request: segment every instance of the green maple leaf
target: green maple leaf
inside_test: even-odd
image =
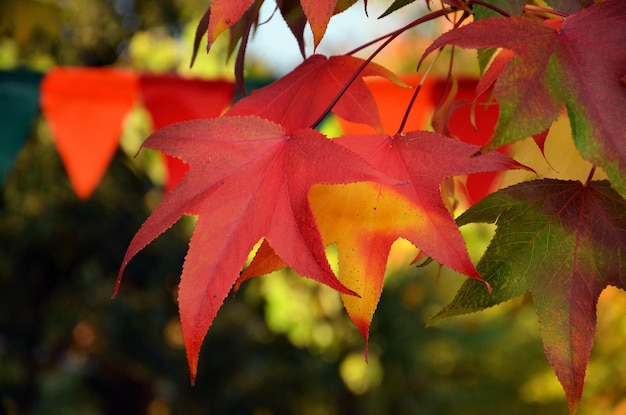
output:
[[[467,280],[462,286],[453,301],[432,318],[429,324],[442,318],[484,310],[530,290],[537,310],[545,353],[565,391],[571,412],[575,412],[581,397],[586,369],[595,334],[596,324],[596,307],[599,295],[610,284],[623,290],[626,277],[626,201],[605,181],[596,181],[585,184],[575,181],[537,180],[509,187],[490,195],[473,206],[456,220],[459,225],[475,222],[496,222],[497,229],[494,237],[476,268],[493,289],[492,295],[488,294],[482,282]]]

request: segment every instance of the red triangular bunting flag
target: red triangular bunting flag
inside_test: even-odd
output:
[[[55,68],[50,71],[42,82],[41,101],[42,109],[51,129],[56,145],[77,195],[83,199],[88,198],[98,184],[118,146],[124,117],[133,106],[137,96],[137,74],[126,70],[98,68]]]
[[[385,79],[374,77],[364,79],[377,103],[384,132],[388,134],[394,134],[400,126],[404,113],[403,109],[407,107],[416,88],[407,88],[392,83]],[[427,78],[418,95],[405,125],[404,131],[412,131],[424,128],[428,120],[427,116],[432,110],[433,106],[430,96],[433,82]],[[345,135],[374,133],[372,128],[368,126],[349,122],[339,118],[339,122],[342,130]],[[401,77],[404,82],[410,85],[418,85],[422,77],[421,75],[407,75]]]
[[[154,128],[159,129],[172,123],[194,119],[216,117],[220,115],[232,102],[234,95],[234,86],[231,82],[223,81],[208,81],[196,79],[186,79],[175,76],[163,75],[148,75],[141,78],[141,87],[142,99],[145,106],[152,115]],[[167,156],[166,162],[168,170],[168,177],[166,181],[166,191],[171,190],[185,174],[188,167],[178,159]]]

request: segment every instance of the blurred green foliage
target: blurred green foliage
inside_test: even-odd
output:
[[[40,122],[4,185],[0,223],[1,238],[0,391],[4,412],[12,414],[176,414],[227,413],[256,414],[499,413],[505,409],[512,413],[566,413],[562,400],[545,405],[521,402],[519,390],[529,378],[547,369],[534,323],[534,312],[524,304],[481,321],[473,319],[424,329],[424,322],[452,291],[447,284],[459,285],[461,278],[444,274],[438,283],[432,269],[416,270],[390,278],[374,321],[368,364],[364,364],[362,339],[345,314],[336,293],[287,272],[262,277],[245,284],[241,291],[227,301],[205,341],[196,386],[191,388],[177,318],[176,287],[189,234],[185,220],[157,240],[131,263],[117,298],[110,300],[116,274],[127,243],[149,213],[158,188],[125,152],[119,151],[95,194],[87,202],[76,200],[44,123]]]
[[[444,270],[439,276],[435,264],[422,268],[411,267],[389,277],[372,325],[368,364],[363,357],[364,343],[346,315],[336,293],[286,271],[252,280],[226,301],[204,342],[196,386],[191,388],[177,315],[176,288],[193,221],[184,219],[149,246],[129,265],[119,295],[111,301],[117,271],[129,241],[161,197],[158,157],[146,151],[132,158],[140,140],[150,132],[147,117],[138,110],[128,119],[122,144],[94,195],[85,202],[75,197],[44,120],[39,119],[13,168],[1,187],[0,211],[0,415],[94,414],[258,414],[464,414],[567,414],[563,393],[544,357],[531,298],[520,298],[478,315],[456,318],[425,329],[424,323],[449,300],[464,278]],[[4,0],[0,5],[0,65],[5,68],[20,66],[44,69],[56,64],[92,65],[117,64],[144,70],[182,69],[189,57],[177,49],[187,41],[206,4],[199,0],[90,0]],[[590,362],[581,415],[626,414],[626,317],[626,294],[610,289],[599,301],[598,339]],[[477,256],[489,237],[482,229],[466,230],[471,252]],[[219,56],[198,73],[217,77],[225,71],[215,64]]]

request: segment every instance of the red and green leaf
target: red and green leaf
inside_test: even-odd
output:
[[[483,310],[529,291],[532,295],[536,306],[546,355],[565,391],[571,411],[575,411],[581,398],[586,368],[595,335],[597,301],[602,290],[609,285],[624,289],[626,281],[626,201],[605,181],[590,182],[586,185],[576,181],[546,180],[527,182],[498,191],[477,203],[456,220],[459,225],[480,222],[497,223],[496,233],[487,250],[477,266],[478,271],[491,284],[493,291],[490,295],[485,293],[482,285],[470,280],[466,281],[453,300],[432,319],[431,323],[442,318]]]
[[[427,54],[445,45],[455,45],[468,48],[503,48],[511,51],[516,55],[499,74],[494,91],[500,106],[500,118],[489,149],[519,140],[546,130],[566,105],[576,146],[584,157],[605,170],[611,182],[622,195],[626,195],[626,129],[623,124],[626,117],[626,88],[620,80],[626,71],[626,31],[620,29],[626,19],[626,2],[613,0],[596,4],[566,18],[541,21],[520,17],[482,19],[466,26],[455,29],[441,36],[427,50]]]

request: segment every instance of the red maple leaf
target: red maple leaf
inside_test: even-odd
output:
[[[314,41],[314,47],[316,48],[324,36],[328,23],[334,13],[337,0],[300,0],[302,8],[313,33]]]
[[[368,336],[369,326],[381,293],[388,255],[392,244],[399,238],[405,238],[424,253],[445,265],[474,279],[483,281],[470,259],[462,236],[443,200],[440,186],[445,179],[470,173],[525,168],[507,156],[496,152],[477,155],[481,147],[461,142],[435,133],[415,131],[391,136],[384,135],[348,136],[337,138],[336,142],[360,155],[373,166],[390,175],[407,181],[408,185],[392,188],[384,184],[375,184],[374,194],[378,195],[369,206],[371,215],[361,211],[355,226],[355,218],[348,214],[339,218],[333,205],[326,212],[326,206],[313,208],[316,216],[325,214],[326,221],[318,218],[326,243],[337,242],[340,256],[339,275],[342,282],[360,295],[353,300],[342,295],[346,309],[366,340]],[[367,265],[361,274],[349,253],[349,244],[355,245],[354,252],[363,255],[358,259]],[[386,219],[384,211],[390,209],[394,213]],[[346,226],[351,232],[340,232],[342,225]],[[342,205],[352,206],[347,199]],[[333,240],[328,240],[328,235],[332,235]]]
[[[365,60],[349,56],[335,56],[328,58],[322,55],[313,55],[284,77],[266,87],[256,90],[249,96],[241,100],[230,109],[226,115],[257,115],[280,124],[288,131],[313,126],[354,75],[365,65]],[[347,89],[333,108],[333,112],[346,120],[369,125],[377,129],[382,129],[375,99],[362,78],[368,76],[381,76],[399,84],[404,84],[394,73],[375,63],[369,63]]]
[[[382,135],[365,135],[345,136],[332,140],[360,155],[372,165],[391,176],[408,181],[406,186],[390,186],[378,183],[316,188],[309,195],[325,244],[337,243],[339,254],[339,276],[341,281],[360,296],[342,296],[346,310],[367,341],[370,323],[381,294],[387,260],[391,246],[399,238],[405,238],[425,253],[443,264],[472,278],[483,281],[470,259],[462,236],[442,198],[440,186],[444,179],[465,174],[525,167],[506,156],[496,152],[477,155],[481,147],[455,140],[435,133],[417,131],[394,136]],[[286,265],[271,251],[271,244],[261,246],[250,266],[245,270],[238,282],[279,269]]]
[[[327,261],[321,237],[307,198],[309,188],[316,183],[346,183],[355,181],[376,180],[390,183],[389,179],[369,166],[358,156],[312,129],[300,129],[289,134],[282,126],[255,116],[188,121],[168,126],[150,136],[143,146],[180,158],[190,166],[189,172],[172,192],[168,194],[142,226],[130,243],[118,276],[118,286],[125,268],[133,257],[160,234],[169,228],[184,214],[198,216],[182,271],[178,298],[183,335],[193,382],[196,375],[198,356],[202,341],[223,301],[238,277],[254,245],[263,238],[270,243],[276,252],[297,272],[345,293],[352,293],[336,279]]]
[[[238,23],[246,11],[254,4],[256,0],[213,0],[198,26],[195,49],[197,49],[199,43],[198,36],[206,31],[208,38],[208,44],[207,49],[209,49],[217,37],[227,29]],[[283,13],[287,11],[294,11],[298,14],[302,14],[310,25],[314,40],[314,48],[318,46],[324,35],[329,22],[333,15],[341,12],[357,1],[355,0],[344,0],[340,1],[334,0],[300,0],[297,9],[294,1],[279,0],[278,5]],[[299,31],[294,31],[294,34],[300,43]],[[292,23],[285,16],[288,24]]]

